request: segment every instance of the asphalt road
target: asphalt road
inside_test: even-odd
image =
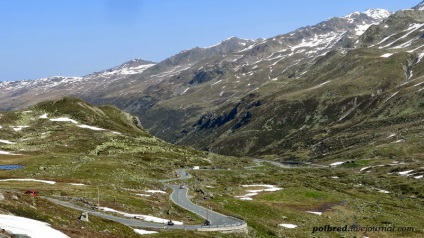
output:
[[[202,224],[198,225],[171,225],[157,223],[147,222],[136,219],[126,218],[116,216],[102,212],[78,206],[69,202],[47,197],[42,197],[54,203],[70,208],[89,213],[89,216],[92,215],[100,217],[127,225],[134,228],[143,228],[166,229],[180,229],[195,230],[199,228],[209,228],[225,227],[227,228],[234,227],[235,230],[239,226],[245,224],[245,222],[239,219],[227,216],[195,204],[191,202],[187,196],[188,192],[188,187],[180,188],[180,185],[165,184],[166,182],[191,178],[192,176],[183,169],[179,169],[175,171],[179,174],[178,178],[161,180],[164,184],[166,186],[173,190],[169,198],[176,204],[187,210],[188,210],[210,221],[210,225],[206,225]]]
[[[188,190],[186,187],[181,189],[179,185],[173,185],[167,184],[166,186],[173,189],[173,191],[170,197],[173,202],[178,205],[185,209],[190,211],[204,218],[209,220],[211,226],[234,226],[241,225],[241,221],[237,220],[233,218],[216,212],[198,205],[190,201],[187,196]]]
[[[173,202],[181,207],[198,215],[210,221],[210,226],[237,226],[243,224],[244,221],[239,220],[216,212],[193,203],[187,196],[188,192],[188,188],[186,187],[181,188],[180,185],[165,184],[168,188],[174,189],[170,196],[170,198]],[[182,180],[187,179],[193,177],[184,169],[177,169],[176,171],[180,177],[170,180],[166,180],[166,182],[178,180]]]

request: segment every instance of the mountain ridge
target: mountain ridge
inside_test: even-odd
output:
[[[354,71],[360,61],[356,63],[345,62],[343,57],[350,57],[350,52],[358,52],[362,57],[370,54],[360,48],[376,48],[372,45],[385,39],[399,49],[381,48],[381,55],[394,54],[404,48],[410,50],[419,42],[418,33],[422,26],[417,22],[413,29],[409,23],[421,18],[421,11],[401,11],[394,13],[380,9],[370,9],[362,13],[352,13],[342,17],[334,17],[313,26],[303,27],[291,32],[266,39],[249,40],[232,37],[210,47],[197,47],[177,54],[159,63],[143,62],[143,69],[133,73],[117,74],[113,72],[130,72],[125,63],[112,69],[92,74],[86,82],[40,92],[39,100],[66,95],[82,98],[95,104],[112,104],[141,118],[142,124],[147,130],[160,138],[170,141],[197,146],[201,148],[207,147],[201,139],[196,139],[196,124],[205,129],[218,129],[223,124],[238,120],[230,129],[216,134],[211,140],[219,141],[228,135],[234,136],[233,130],[242,130],[256,120],[256,114],[249,111],[276,102],[272,95],[279,93],[277,89],[284,88],[284,92],[289,94],[310,92],[333,85],[328,78],[334,78],[323,70],[333,72],[341,78],[346,77],[328,67],[329,62],[338,63],[333,59],[338,59]],[[0,100],[3,110],[30,104],[38,100],[31,97],[33,88],[24,88],[20,91],[0,94]],[[402,72],[409,77],[420,72],[412,69],[408,63],[401,63],[406,65]],[[207,125],[200,118],[210,118],[212,124]],[[218,149],[219,152],[229,153],[227,149]],[[320,105],[319,100],[312,100],[313,104]],[[375,50],[371,50],[372,54],[380,54]],[[360,91],[352,91],[352,97]],[[257,98],[253,102],[246,98]],[[399,35],[391,35],[400,30]],[[237,108],[241,105],[248,109]],[[343,116],[335,114],[339,119]]]

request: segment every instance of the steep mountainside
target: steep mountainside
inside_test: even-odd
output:
[[[421,61],[424,54],[423,43],[424,15],[422,11],[405,10],[395,13],[377,25],[371,27],[352,44],[352,48],[335,50],[318,59],[306,69],[304,74],[298,77],[287,77],[260,88],[238,101],[225,106],[213,113],[204,114],[198,121],[184,131],[177,141],[180,143],[195,144],[199,147],[221,152],[240,155],[245,154],[255,155],[262,154],[291,154],[290,159],[309,159],[325,157],[329,158],[345,156],[350,159],[356,156],[372,156],[378,151],[398,148],[396,144],[404,149],[397,156],[405,156],[413,151],[418,151],[419,145],[422,141],[421,136],[415,133],[422,127],[423,105],[423,77],[424,65]],[[379,149],[372,149],[376,145]]]

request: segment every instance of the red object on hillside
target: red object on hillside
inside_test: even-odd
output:
[[[28,190],[24,193],[27,194],[32,194],[34,196],[38,196],[38,192],[35,190],[31,189],[29,190]]]

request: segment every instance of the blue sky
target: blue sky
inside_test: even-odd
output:
[[[0,81],[9,81],[47,77],[58,75],[69,76],[81,76],[115,66],[134,58],[139,58],[158,62],[181,51],[198,46],[203,47],[215,44],[232,36],[251,39],[266,38],[285,33],[307,25],[313,25],[334,16],[343,16],[355,11],[364,11],[370,8],[383,8],[392,11],[409,8],[418,4],[421,0],[404,0],[400,1],[384,0],[258,0],[36,0],[10,0],[0,2]]]

